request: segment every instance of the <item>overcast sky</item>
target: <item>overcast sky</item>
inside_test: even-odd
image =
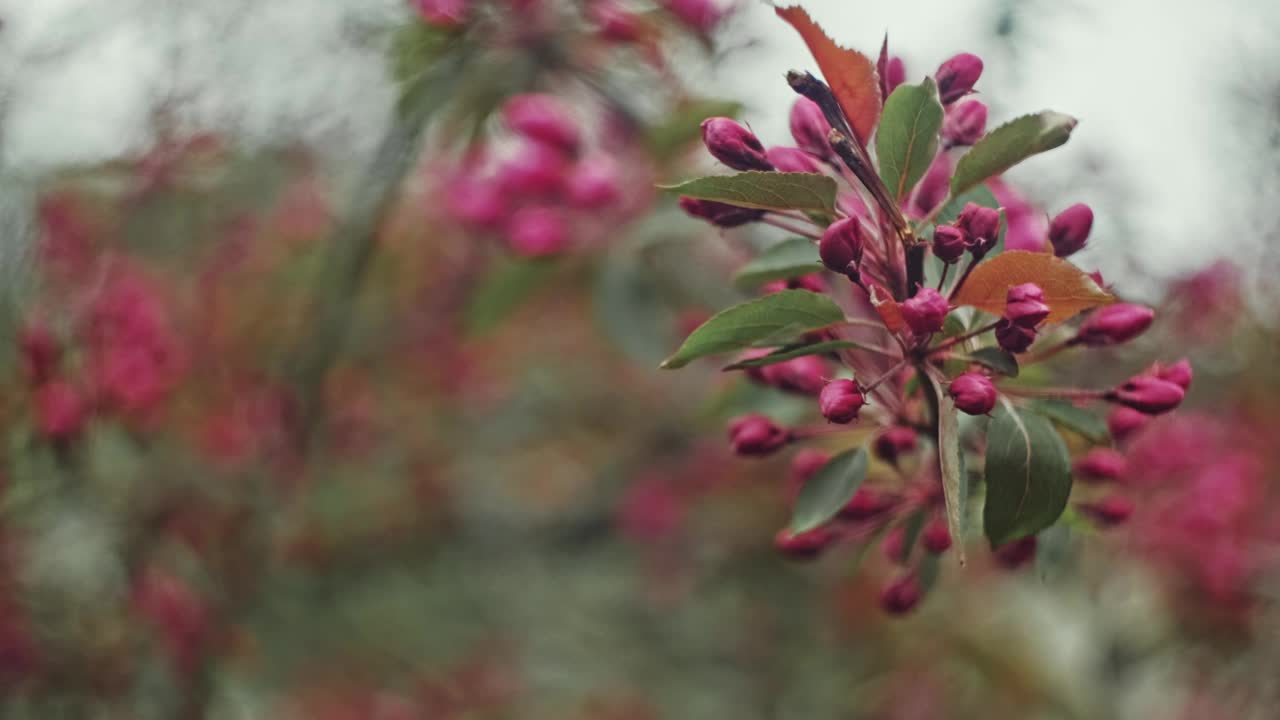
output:
[[[1176,0],[811,0],[802,3],[840,42],[873,52],[887,29],[892,50],[906,58],[909,79],[919,79],[956,51],[977,52],[987,63],[980,87],[996,121],[1050,107],[1081,119],[1070,144],[1015,171],[1014,177],[1048,200],[1050,211],[1080,200],[1098,209],[1094,249],[1082,260],[1117,269],[1124,252],[1142,252],[1166,271],[1190,268],[1231,248],[1208,207],[1229,207],[1240,172],[1233,154],[1247,149],[1232,92],[1259,71],[1260,58],[1276,58],[1279,3],[1244,0],[1211,3]],[[381,60],[361,38],[396,9],[397,0],[113,0],[0,0],[0,101],[7,105],[1,154],[5,171],[24,175],[59,164],[109,157],[146,141],[150,110],[159,93],[192,93],[201,115],[219,122],[231,121],[260,138],[303,129],[314,138],[378,121],[387,100]],[[764,4],[746,0],[734,26],[759,40],[751,49],[732,54],[713,93],[747,100],[749,122],[770,144],[786,141],[785,112],[793,96],[781,78],[787,68],[814,68],[801,42]]]

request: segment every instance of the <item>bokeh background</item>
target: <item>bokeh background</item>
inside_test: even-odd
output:
[[[1159,312],[1155,329],[1136,344],[1053,370],[1063,380],[1123,379],[1158,357],[1189,355],[1198,374],[1186,409],[1154,424],[1128,449],[1135,517],[1117,529],[1071,528],[1029,568],[1010,573],[979,552],[966,569],[948,566],[925,604],[905,618],[886,617],[877,598],[894,565],[878,549],[843,548],[807,565],[777,555],[771,539],[788,518],[786,460],[746,461],[728,453],[723,421],[749,409],[800,419],[812,405],[701,367],[666,373],[655,366],[702,317],[746,296],[728,281],[745,251],[777,236],[758,229],[720,233],[683,215],[652,184],[718,170],[696,142],[699,119],[735,112],[769,144],[788,142],[786,69],[813,67],[801,42],[763,3],[744,3],[711,22],[645,3],[624,4],[646,20],[638,37],[604,39],[594,2],[474,2],[486,33],[442,32],[402,0],[131,0],[0,0],[0,269],[3,321],[0,715],[15,718],[889,718],[1273,718],[1280,703],[1280,482],[1272,429],[1280,411],[1275,192],[1280,191],[1280,7],[1257,2],[803,2],[841,42],[873,52],[885,33],[914,81],[960,50],[983,57],[982,96],[997,119],[1052,106],[1082,119],[1069,145],[1007,176],[1045,215],[1084,201],[1098,214],[1089,248],[1074,260]],[[493,115],[510,94],[537,89],[564,97],[585,129],[586,160],[618,177],[619,197],[564,210],[572,241],[554,261],[524,261],[462,191],[520,170],[521,146]],[[72,398],[43,390],[56,380],[72,388]],[[92,408],[75,391],[103,387]],[[529,188],[502,186],[503,203]]]

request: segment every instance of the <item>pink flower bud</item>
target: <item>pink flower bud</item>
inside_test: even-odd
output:
[[[951,547],[952,540],[946,519],[938,516],[927,525],[922,534],[922,542],[927,551],[936,555],[943,553]]]
[[[945,318],[950,310],[947,300],[936,290],[926,287],[920,287],[912,298],[901,303],[900,308],[903,318],[912,331],[919,335],[925,335],[942,330]]]
[[[772,171],[774,167],[767,158],[763,145],[751,131],[730,118],[724,117],[712,117],[703,121],[701,126],[704,143],[712,156],[731,168],[742,171],[753,170]]]
[[[689,28],[701,34],[706,35],[711,33],[727,13],[721,9],[711,0],[661,0],[662,6]]]
[[[1180,406],[1185,394],[1183,388],[1172,382],[1154,377],[1137,375],[1105,395],[1108,400],[1151,415],[1166,413]]]
[[[420,16],[427,23],[438,27],[451,28],[459,27],[465,23],[469,7],[469,0],[414,0],[414,5]]]
[[[1173,383],[1181,387],[1185,390],[1189,390],[1193,377],[1193,371],[1188,359],[1183,359],[1166,367],[1157,362],[1150,371],[1154,376]]]
[[[902,565],[907,562],[909,554],[906,544],[906,531],[904,526],[898,525],[886,534],[882,542],[881,548],[885,558],[891,562]]]
[[[635,42],[641,38],[643,33],[642,25],[637,16],[631,13],[612,0],[594,0],[590,5],[588,11],[589,18],[599,29],[600,35],[606,40],[617,43],[630,43]]]
[[[956,221],[956,225],[966,232],[968,237],[971,249],[976,257],[982,257],[994,247],[998,240],[1001,222],[999,210],[982,206],[975,203],[969,202],[963,208]]]
[[[790,471],[788,479],[789,495],[793,499],[800,490],[830,459],[830,453],[814,448],[803,448],[793,456],[790,466]]]
[[[1050,313],[1050,307],[1044,303],[1044,294],[1040,287],[1034,283],[1026,283],[1009,288],[1007,294],[1007,303],[1003,317],[1011,323],[1022,327],[1033,328],[1048,317]]]
[[[815,102],[804,97],[798,97],[792,107],[790,114],[790,130],[793,138],[800,149],[824,160],[831,157],[833,152],[828,139],[831,127],[821,109]]]
[[[579,162],[568,177],[566,189],[569,203],[575,208],[588,210],[604,208],[617,202],[620,196],[617,166],[609,159],[602,156]]]
[[[580,130],[572,112],[559,98],[548,94],[528,93],[515,96],[507,100],[502,109],[502,116],[505,123],[512,131],[570,153],[576,152],[580,142]]]
[[[914,573],[910,572],[904,574],[885,587],[881,595],[881,608],[890,615],[904,615],[912,611],[919,603],[923,595],[923,590]]]
[[[935,76],[941,101],[945,105],[949,105],[965,95],[969,94],[981,75],[983,68],[983,62],[978,56],[968,53],[960,53],[945,61],[938,69]]]
[[[777,533],[774,540],[775,548],[784,554],[794,559],[810,559],[817,556],[837,539],[837,534],[825,527],[821,527],[800,533],[794,533],[790,530],[784,528]]]
[[[947,198],[949,193],[949,183],[953,168],[947,153],[939,153],[935,158],[917,186],[912,195],[910,210],[917,217],[923,217],[933,210]]]
[[[882,80],[884,91],[884,97],[886,98],[899,86],[906,80],[906,73],[904,61],[899,56],[893,56],[887,62]]]
[[[1153,322],[1154,312],[1151,308],[1129,303],[1119,303],[1100,308],[1087,317],[1080,328],[1075,341],[1090,346],[1101,346],[1119,344],[1130,340],[1144,332]]]
[[[997,563],[1002,567],[1009,570],[1015,570],[1027,564],[1035,558],[1038,542],[1036,536],[1031,535],[1003,545],[994,549],[994,556]]]
[[[513,252],[524,257],[542,257],[559,253],[566,249],[569,239],[569,230],[565,218],[558,209],[545,207],[531,207],[520,209],[512,216],[507,228],[508,245]]]
[[[717,226],[725,228],[735,227],[757,221],[763,216],[764,210],[739,207],[723,203],[686,197],[681,197],[678,202],[680,208],[693,217],[705,220]]]
[[[1000,348],[1015,354],[1026,352],[1034,342],[1037,336],[1036,328],[1017,325],[1005,319],[998,321],[995,331],[995,335]]]
[[[1078,479],[1090,482],[1114,481],[1122,479],[1127,473],[1127,462],[1124,456],[1116,450],[1109,448],[1094,448],[1074,463],[1074,472]]]
[[[826,363],[818,356],[802,356],[790,360],[758,368],[760,380],[765,384],[791,393],[812,396],[822,391],[828,371]]]
[[[822,169],[818,161],[811,155],[804,151],[797,148],[782,146],[775,146],[768,149],[766,155],[767,159],[778,171],[796,173],[821,173]]]
[[[1085,247],[1093,221],[1093,213],[1089,205],[1078,203],[1067,208],[1051,220],[1048,237],[1057,257],[1068,257]]]
[[[819,256],[825,266],[834,272],[845,274],[856,271],[862,257],[864,244],[863,231],[859,220],[853,216],[833,222],[824,232],[819,243]]]
[[[37,430],[46,438],[62,440],[76,435],[83,426],[85,418],[85,404],[80,392],[72,385],[64,381],[50,381],[36,390],[34,400]]]
[[[459,222],[472,227],[487,229],[494,229],[501,225],[506,218],[507,206],[503,199],[503,193],[496,182],[463,176],[453,180],[445,190],[445,206],[450,215]]]
[[[1111,410],[1107,418],[1107,424],[1111,435],[1117,443],[1122,443],[1131,437],[1145,426],[1150,420],[1150,416],[1128,407],[1118,406]]]
[[[971,415],[984,415],[990,413],[994,407],[999,394],[989,378],[979,373],[967,372],[956,377],[950,384],[949,393],[954,400],[958,410]]]
[[[839,516],[843,519],[853,522],[875,519],[891,511],[900,502],[898,496],[880,491],[868,486],[863,486],[856,491],[853,497],[840,511]]]
[[[499,168],[497,177],[502,193],[519,197],[545,197],[557,194],[562,187],[568,164],[563,154],[547,144],[539,142],[528,142],[521,148]]]
[[[979,100],[970,100],[953,106],[947,112],[941,131],[942,138],[952,146],[964,146],[973,145],[985,134],[988,114],[988,107]]]
[[[62,355],[61,343],[47,325],[39,323],[30,323],[21,330],[19,340],[24,374],[28,382],[37,385],[50,379],[56,371]]]
[[[932,244],[933,254],[945,263],[955,263],[964,255],[968,245],[968,238],[965,232],[957,227],[950,225],[940,225],[935,228]]]
[[[1076,508],[1084,515],[1092,520],[1099,526],[1105,528],[1113,527],[1122,524],[1127,521],[1135,510],[1135,505],[1130,499],[1119,495],[1110,495],[1098,501],[1079,503]]]
[[[918,444],[915,430],[909,427],[901,426],[894,426],[889,428],[877,437],[873,445],[873,450],[876,456],[886,462],[896,465],[898,460],[904,455],[914,450]]]
[[[822,415],[830,422],[841,424],[846,424],[856,419],[861,408],[865,403],[865,399],[856,382],[848,379],[837,379],[826,384],[822,389],[819,395],[819,408]]]
[[[778,426],[768,417],[756,413],[732,420],[729,425],[729,436],[732,449],[736,454],[746,456],[766,456],[786,445],[791,439],[791,432]]]

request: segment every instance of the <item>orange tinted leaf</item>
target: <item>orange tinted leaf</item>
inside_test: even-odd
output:
[[[978,265],[953,300],[952,305],[968,305],[998,316],[1004,311],[1008,289],[1013,286],[1030,282],[1040,286],[1051,309],[1047,322],[1059,322],[1091,308],[1116,302],[1116,298],[1098,285],[1089,275],[1065,260],[1046,253],[1023,251],[1007,251]]]
[[[875,65],[868,57],[857,51],[839,46],[812,20],[804,9],[798,6],[775,8],[776,14],[795,28],[805,42],[855,133],[864,145],[869,141],[881,112],[881,89]]]
[[[873,283],[869,283],[868,288],[870,292],[870,300],[874,308],[881,318],[888,330],[894,333],[900,332],[906,329],[907,325],[901,313],[900,306],[887,291]]]

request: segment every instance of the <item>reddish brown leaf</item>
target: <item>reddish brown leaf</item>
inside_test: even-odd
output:
[[[1057,322],[1068,319],[1087,309],[1116,302],[1116,298],[1097,284],[1089,275],[1067,261],[1046,253],[1025,251],[1007,251],[984,262],[977,267],[952,301],[952,305],[968,305],[998,316],[1004,311],[1008,289],[1013,286],[1030,282],[1040,286],[1051,309],[1047,322]]]
[[[839,46],[812,20],[804,9],[798,6],[775,8],[776,14],[795,28],[805,42],[859,140],[864,144],[868,143],[879,117],[882,105],[880,84],[875,65],[868,57],[857,51]]]

